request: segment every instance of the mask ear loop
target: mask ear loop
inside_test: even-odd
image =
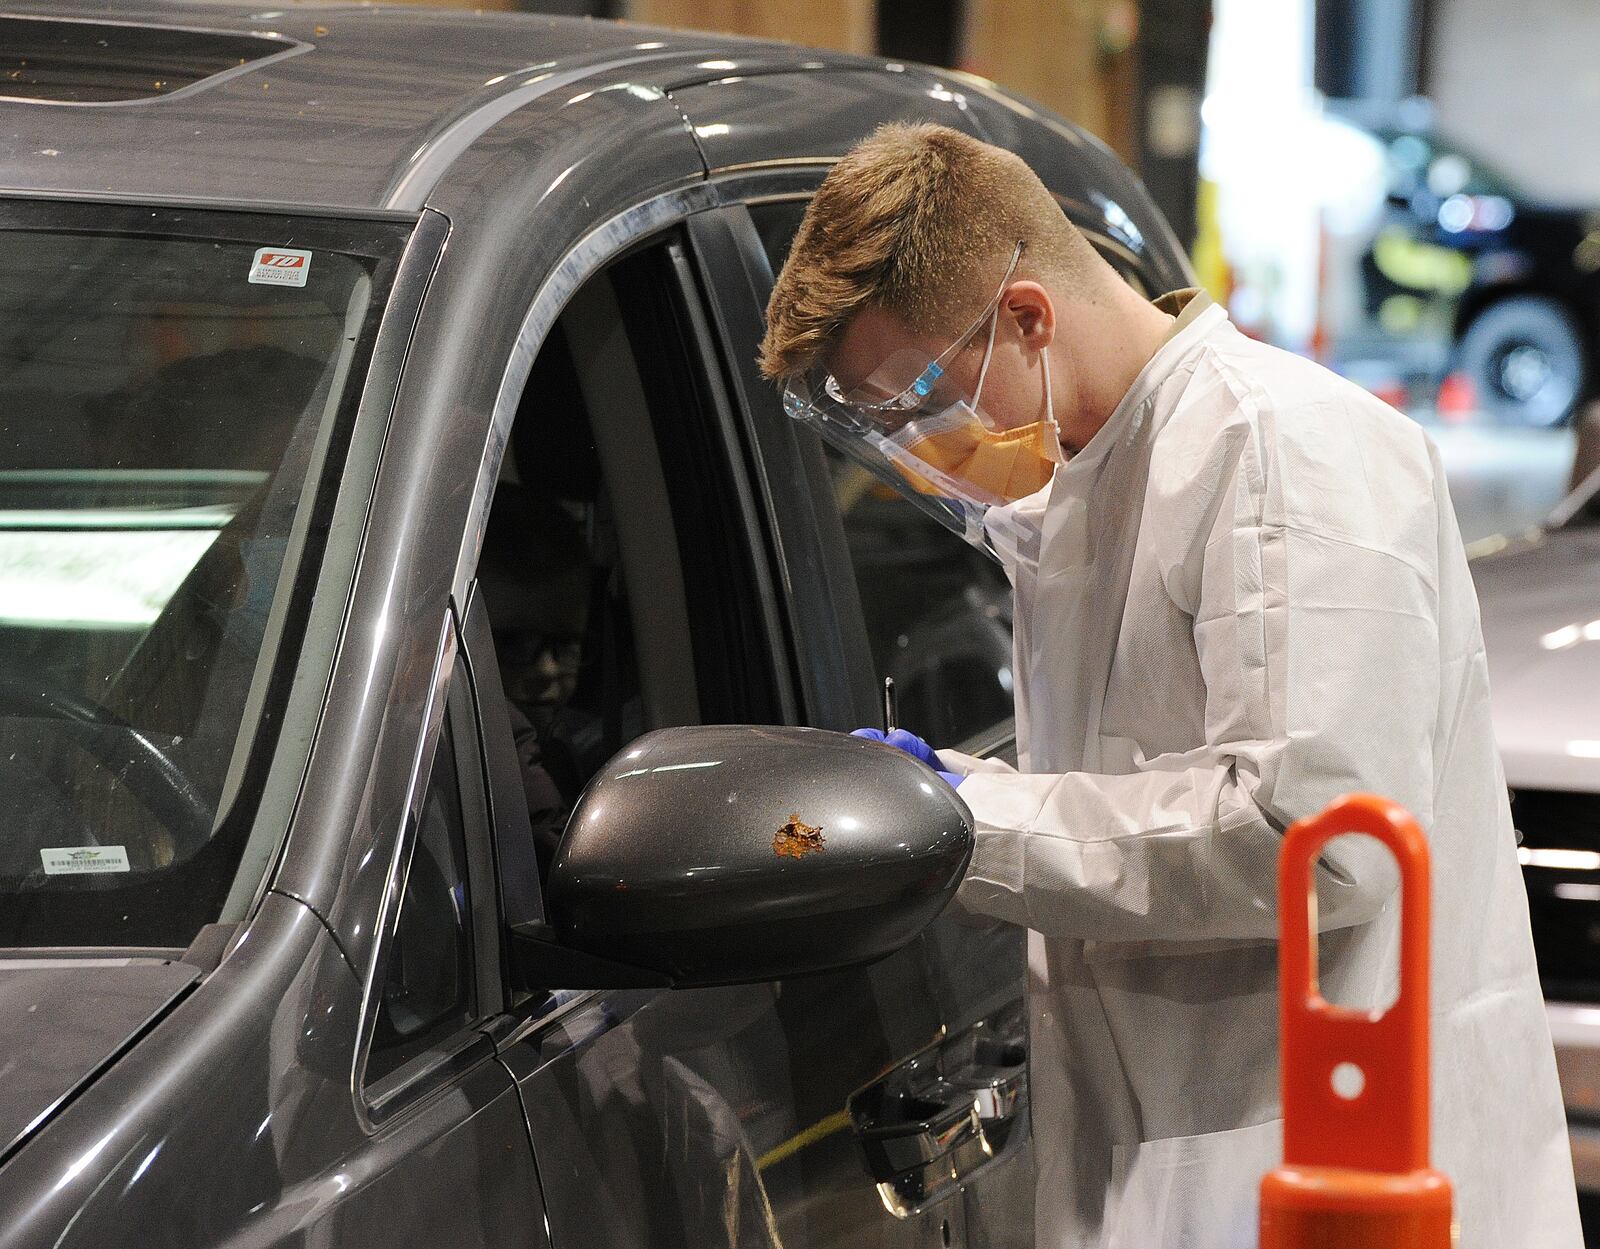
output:
[[[1053,388],[1051,382],[1048,347],[1041,351],[1041,363],[1043,372],[1048,440],[1047,452],[1056,463],[1066,465],[1068,458],[1061,442],[1061,432],[1055,418],[1053,408]]]
[[[1015,248],[1000,289],[995,296],[995,304],[991,319],[990,329],[978,380],[970,405],[975,414],[980,412],[979,402],[986,377],[992,358],[992,351],[997,332],[999,315],[1003,305],[1005,292],[1020,260],[1025,245],[1019,240]]]
[[[1053,409],[1053,388],[1051,382],[1048,348],[1041,350],[1041,364],[1043,373],[1046,420],[1049,430],[1047,453],[1057,464],[1065,464],[1068,460],[1061,444],[1059,427],[1056,422]],[[992,361],[992,350],[997,333],[998,321],[1002,304],[997,303],[992,319],[982,365],[971,403],[972,412],[987,429],[990,423],[983,418],[980,400],[989,367]]]

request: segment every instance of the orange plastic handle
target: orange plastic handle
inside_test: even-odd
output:
[[[1280,1010],[1284,1115],[1284,1160],[1287,1167],[1330,1167],[1399,1174],[1419,1171],[1429,1166],[1429,979],[1430,879],[1428,846],[1421,828],[1403,808],[1385,799],[1359,794],[1342,797],[1317,816],[1296,823],[1287,830],[1279,864],[1281,994]],[[1386,1011],[1359,1011],[1329,1004],[1318,992],[1316,973],[1316,907],[1312,872],[1314,860],[1328,839],[1350,833],[1367,834],[1386,844],[1399,865],[1401,896],[1401,968],[1398,1000]],[[1353,1064],[1365,1079],[1358,1095],[1347,1098],[1335,1088],[1333,1072],[1343,1064]]]

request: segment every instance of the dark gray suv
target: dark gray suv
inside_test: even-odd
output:
[[[914,66],[600,22],[368,9],[0,0],[0,1046],[0,1247],[47,1246],[985,1246],[1032,1245],[1023,933],[940,916],[971,853],[969,813],[920,763],[837,732],[878,721],[881,677],[898,679],[902,721],[938,742],[1008,750],[1010,601],[1000,571],[791,423],[753,367],[766,295],[806,202],[833,160],[882,120],[939,120],[1019,152],[1129,281],[1151,291],[1188,283],[1183,256],[1137,181],[1096,141],[979,81]]]

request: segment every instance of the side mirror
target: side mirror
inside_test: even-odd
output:
[[[893,747],[819,729],[706,725],[645,734],[608,763],[579,800],[556,857],[546,892],[551,923],[513,928],[513,946],[524,983],[579,988],[618,984],[691,986],[757,982],[869,962],[903,947],[946,906],[960,881],[974,848],[970,814],[954,791],[923,765]]]

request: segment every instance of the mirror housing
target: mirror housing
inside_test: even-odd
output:
[[[926,767],[894,747],[824,730],[756,726],[696,726],[655,731],[636,740],[608,763],[579,800],[556,857],[547,890],[549,929],[515,934],[520,962],[558,947],[576,959],[565,970],[598,983],[572,988],[619,984],[713,985],[757,982],[869,962],[905,946],[946,906],[966,870],[974,845],[970,813],[952,788]]]

